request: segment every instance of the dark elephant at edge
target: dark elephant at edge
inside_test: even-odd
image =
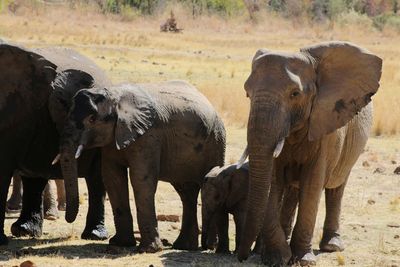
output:
[[[56,48],[27,49],[19,46],[2,42],[0,46],[0,215],[0,244],[7,244],[8,240],[4,233],[4,227],[6,200],[11,177],[15,171],[22,176],[24,193],[22,210],[19,218],[12,226],[11,230],[13,235],[18,236],[28,235],[33,236],[40,236],[42,232],[43,213],[41,205],[42,199],[42,193],[49,178],[61,177],[60,164],[51,165],[59,149],[59,133],[64,129],[64,121],[67,116],[73,95],[81,88],[89,88],[93,86],[104,86],[110,84],[105,74],[89,59],[70,49]],[[89,209],[86,220],[86,225],[81,238],[90,239],[106,239],[108,235],[104,225],[104,207],[105,191],[101,176],[101,155],[99,149],[92,149],[85,152],[79,162],[79,175],[86,178],[89,194]]]
[[[249,256],[251,245],[261,231],[263,238],[262,262],[271,266],[285,266],[291,258],[303,265],[315,264],[315,257],[312,251],[312,239],[321,192],[326,188],[327,215],[325,222],[321,248],[325,249],[332,239],[339,239],[339,218],[343,193],[350,171],[365,146],[372,123],[372,108],[371,97],[378,91],[382,65],[382,60],[368,51],[353,44],[345,42],[327,42],[302,49],[297,53],[287,53],[270,51],[263,49],[257,52],[252,63],[252,71],[244,86],[251,103],[247,134],[249,161],[249,197],[245,224],[238,255],[240,262]],[[298,183],[298,191],[295,195],[298,201],[298,214],[289,246],[279,220],[279,209],[284,188],[291,183]],[[287,181],[288,177],[292,177],[295,181]]]

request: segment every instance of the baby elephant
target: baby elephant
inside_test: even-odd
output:
[[[246,208],[248,185],[248,163],[237,169],[237,164],[222,167],[214,167],[206,176],[206,180],[201,189],[202,207],[202,249],[212,249],[214,245],[213,231],[216,223],[218,239],[216,253],[225,253],[229,252],[229,244],[228,229],[229,225],[228,218],[228,213],[232,214],[236,225],[235,252],[239,246],[241,233],[243,227]]]

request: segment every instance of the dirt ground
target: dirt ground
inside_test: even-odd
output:
[[[393,138],[371,138],[364,153],[358,161],[353,170],[346,190],[341,219],[341,230],[343,239],[346,245],[346,249],[343,253],[318,254],[318,243],[321,237],[324,215],[324,200],[321,201],[317,225],[315,230],[313,243],[318,255],[318,266],[336,266],[340,265],[357,266],[400,266],[400,176],[393,173],[396,166],[400,165],[400,140]],[[80,181],[82,203],[77,221],[72,224],[65,223],[63,211],[60,219],[56,221],[44,221],[44,235],[38,239],[25,238],[21,239],[12,239],[8,247],[2,247],[0,255],[0,266],[11,266],[18,265],[26,260],[31,260],[39,266],[187,266],[253,266],[258,264],[260,260],[259,256],[252,256],[246,263],[240,264],[234,255],[217,255],[210,251],[204,251],[190,252],[173,250],[168,246],[161,252],[154,254],[135,254],[132,248],[118,248],[108,246],[108,241],[101,242],[80,240],[79,236],[84,226],[87,207],[87,195],[84,181]],[[181,215],[182,206],[178,195],[169,184],[160,181],[157,193],[156,202],[157,214],[174,215]],[[233,160],[239,157],[245,143],[245,129],[228,128],[228,144],[227,159]],[[159,222],[160,237],[172,243],[178,235],[181,223]],[[111,236],[115,232],[110,204],[107,200],[106,207],[106,224]],[[6,221],[6,234],[10,235],[9,228],[16,219],[16,215],[8,215]],[[230,224],[230,247],[234,248],[234,225],[231,217]],[[131,204],[133,215],[135,210],[133,198],[131,193]],[[199,203],[199,217],[201,204]]]

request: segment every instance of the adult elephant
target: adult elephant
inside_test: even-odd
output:
[[[382,60],[364,49],[348,42],[328,42],[301,49],[299,53],[282,53],[259,49],[253,60],[251,73],[244,86],[251,103],[247,135],[250,172],[249,198],[245,225],[238,255],[239,261],[248,258],[251,245],[262,228],[265,244],[262,255],[263,262],[272,266],[286,265],[291,256],[303,264],[311,264],[315,262],[315,257],[312,253],[311,242],[317,214],[318,205],[323,188],[327,187],[327,212],[333,216],[324,227],[324,238],[328,244],[330,239],[338,237],[339,216],[344,188],[352,168],[366,144],[372,121],[371,97],[378,91],[381,74]],[[289,247],[279,221],[279,210],[284,184],[299,183],[298,199],[299,203],[297,219]]]
[[[26,235],[35,236],[41,236],[43,216],[41,208],[42,192],[50,177],[61,177],[60,165],[51,166],[51,163],[58,151],[59,145],[59,132],[63,130],[64,125],[73,95],[81,88],[106,85],[110,83],[105,75],[94,63],[71,49],[54,48],[28,49],[15,45],[2,42],[0,46],[0,230],[0,245],[7,244],[8,240],[4,233],[4,226],[6,199],[11,177],[15,171],[22,176],[23,184],[23,207],[19,218],[12,226],[11,230],[13,235],[18,236]],[[89,193],[89,209],[85,228],[81,238],[92,239],[104,239],[108,237],[104,224],[104,205],[105,191],[100,172],[100,150],[88,150],[79,162],[80,173],[82,177],[86,177]]]

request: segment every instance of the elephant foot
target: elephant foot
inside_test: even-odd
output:
[[[298,265],[301,266],[312,266],[316,265],[316,256],[311,252],[309,252],[305,254],[301,257],[299,255],[298,257],[294,256],[292,260],[293,263]]]
[[[103,224],[99,224],[93,228],[86,227],[84,231],[81,236],[82,239],[89,240],[106,240],[108,237],[108,233],[105,226]]]
[[[8,240],[7,236],[3,233],[1,234],[0,235],[0,246],[4,246],[8,244],[9,241]]]
[[[324,235],[319,245],[321,251],[326,252],[339,252],[344,250],[344,245],[342,240],[341,239],[339,234],[335,233],[331,235]]]
[[[198,234],[196,235],[190,236],[189,238],[185,237],[184,238],[182,234],[180,234],[177,239],[173,244],[172,248],[174,249],[181,250],[186,250],[193,251],[198,250]]]
[[[266,250],[261,253],[261,257],[262,263],[268,266],[273,267],[284,267],[289,266],[288,263],[290,260],[290,256],[286,255],[289,253],[282,253],[282,252],[278,250],[274,250],[270,251],[271,250]]]
[[[45,209],[44,215],[44,219],[48,220],[52,220],[53,221],[58,219],[59,217],[58,209],[54,206],[51,206],[53,207],[49,207],[46,211]]]
[[[42,219],[38,220],[38,219],[33,218],[29,220],[18,220],[14,223],[13,223],[11,227],[11,234],[17,237],[27,236],[34,237],[40,237],[42,234]]]
[[[111,239],[110,237],[109,244],[112,245],[124,247],[135,247],[136,245],[136,241],[133,235],[131,237],[127,236],[122,237],[117,235],[114,235]]]
[[[66,211],[66,203],[65,202],[63,203],[59,203],[57,207],[59,211]]]
[[[146,243],[141,242],[137,250],[140,253],[155,253],[161,251],[162,251],[163,247],[161,240],[158,238],[156,238],[156,240],[150,243],[146,242]]]

